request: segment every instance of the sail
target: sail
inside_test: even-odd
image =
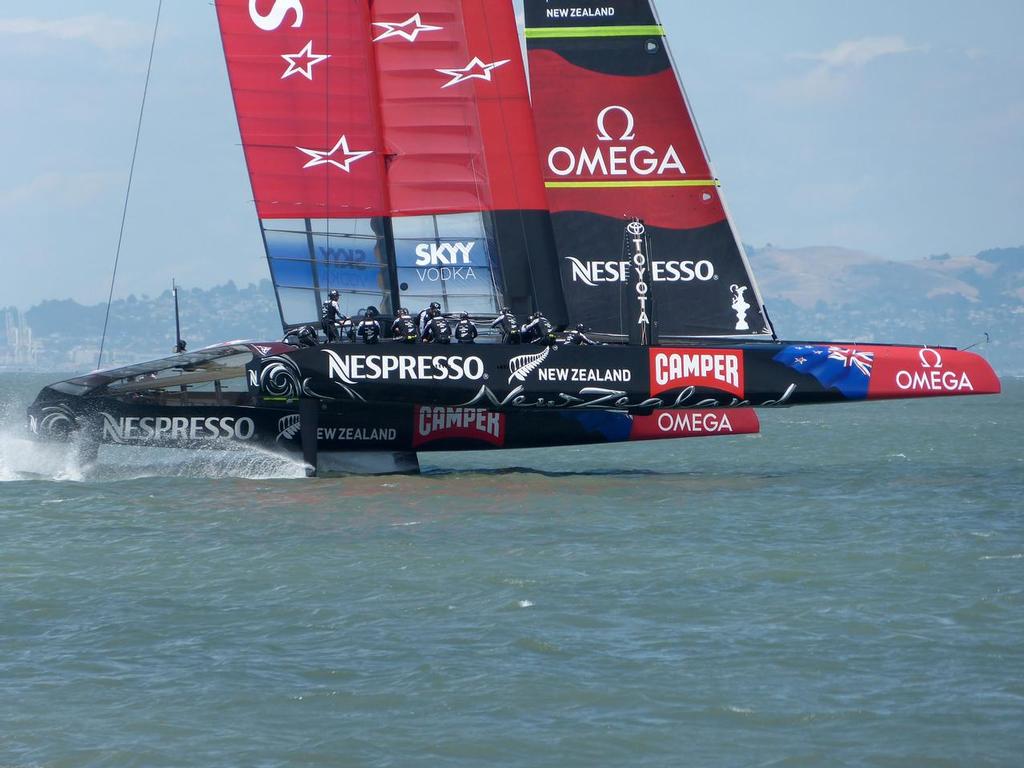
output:
[[[487,0],[375,0],[373,7],[373,39],[379,90],[399,285],[403,303],[421,306],[436,299],[445,310],[488,314],[509,303],[525,311],[536,303],[562,317],[558,273],[537,152],[520,43],[512,3]]]
[[[526,81],[511,4],[472,0],[434,0],[426,6],[404,0],[352,0],[341,4],[327,0],[217,0],[217,11],[245,154],[272,274],[285,326],[314,322],[328,289],[339,289],[344,313],[352,315],[372,305],[388,316],[401,304],[413,310],[439,300],[446,311],[488,315],[508,301],[524,310],[534,301],[547,303],[558,316],[563,314],[552,232],[540,173]]]
[[[772,333],[740,243],[727,214],[722,196],[668,51],[665,33],[649,0],[605,0],[600,3],[581,3],[575,0],[526,0],[526,32],[532,93],[541,162],[552,216],[569,314],[594,329],[649,344],[659,336],[730,336]]]

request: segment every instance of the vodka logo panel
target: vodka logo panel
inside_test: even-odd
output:
[[[477,249],[477,241],[443,241],[439,242],[422,242],[415,245],[413,257],[413,265],[416,277],[420,283],[454,282],[473,282],[478,280],[478,271],[488,264],[475,262],[474,256],[480,256],[485,249]],[[399,267],[403,266],[408,260],[401,246],[398,255]],[[482,255],[481,260],[486,262],[486,256]]]

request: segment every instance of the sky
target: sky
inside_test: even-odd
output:
[[[963,254],[1024,244],[1024,1],[872,0],[844,4],[814,0],[661,0],[659,7],[673,53],[738,230],[746,243],[787,247],[837,245],[892,259],[914,259],[942,253]],[[105,302],[117,240],[157,0],[8,0],[0,5],[0,242],[0,304],[26,308],[45,298],[73,298],[83,303]],[[159,294],[175,279],[187,286],[205,287],[231,279],[243,284],[265,278],[267,270],[235,121],[213,4],[208,0],[165,0],[115,294]]]

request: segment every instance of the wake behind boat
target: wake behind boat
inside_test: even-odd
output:
[[[217,10],[253,193],[286,335],[285,342],[235,342],[138,366],[102,371],[45,388],[29,412],[31,430],[43,439],[73,440],[91,454],[103,443],[186,446],[248,443],[302,455],[312,471],[415,471],[419,451],[540,447],[757,433],[756,408],[894,398],[999,393],[999,380],[981,356],[949,348],[779,341],[750,269],[668,51],[664,30],[649,0],[610,0],[602,3],[526,0],[529,84],[511,1],[441,0],[425,11],[410,2],[328,4],[328,0],[217,0]],[[450,344],[442,329],[454,315],[483,330],[472,343]],[[522,344],[517,319],[542,313],[551,327]],[[401,307],[428,307],[425,319],[413,331],[403,331]]]

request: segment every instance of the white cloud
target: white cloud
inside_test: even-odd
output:
[[[17,18],[0,19],[0,35],[39,37],[53,40],[85,42],[105,50],[131,47],[145,43],[152,32],[142,24],[98,15],[59,19]]]
[[[904,54],[923,51],[924,48],[910,46],[902,36],[887,36],[885,37],[870,37],[843,42],[831,49],[820,53],[798,55],[797,58],[809,59],[819,62],[819,67],[834,70],[860,69],[876,59],[886,56]]]
[[[785,82],[782,89],[791,95],[810,97],[829,97],[838,95],[845,91],[853,79],[871,63],[881,58],[922,52],[926,51],[928,47],[912,46],[901,36],[878,36],[845,41],[830,49],[815,54],[795,54],[793,58],[815,62],[815,66],[799,78]]]
[[[49,207],[64,206],[79,207],[88,205],[104,196],[116,181],[115,175],[99,172],[67,174],[50,172],[38,176],[22,185],[0,190],[0,206],[7,208],[23,204],[42,204]]]

